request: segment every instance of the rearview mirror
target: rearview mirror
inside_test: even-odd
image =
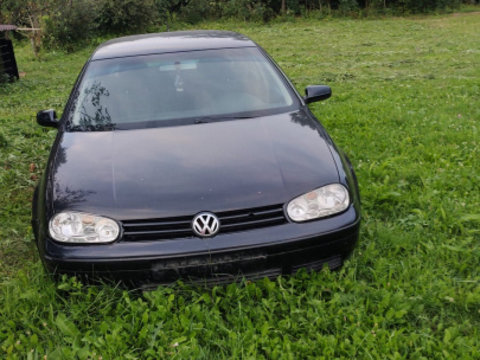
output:
[[[43,110],[38,112],[37,115],[37,123],[42,126],[48,127],[52,127],[57,128],[59,123],[58,118],[57,120],[56,112],[52,109],[48,109],[50,110]]]
[[[305,95],[304,99],[306,103],[306,104],[327,99],[331,96],[332,92],[330,87],[325,85],[310,85],[305,88],[306,97]]]

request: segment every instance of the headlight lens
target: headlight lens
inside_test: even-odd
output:
[[[78,212],[63,212],[55,215],[50,221],[49,226],[49,231],[52,238],[58,241],[70,243],[108,243],[116,240],[120,232],[120,228],[116,221],[111,219],[86,213]]]
[[[348,190],[342,184],[331,184],[326,186],[322,187],[300,196],[290,201],[287,207],[287,212],[290,219],[296,222],[300,222],[328,216],[344,211],[349,206],[350,202]]]

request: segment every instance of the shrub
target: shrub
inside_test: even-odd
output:
[[[224,17],[240,19],[244,20],[263,21],[268,21],[275,15],[270,5],[270,0],[229,0],[224,3],[222,10],[222,14]]]
[[[347,15],[351,14],[351,13],[359,10],[359,8],[358,4],[356,0],[339,0],[338,3],[338,11],[343,15]]]
[[[99,2],[99,12],[96,20],[99,30],[104,33],[126,33],[145,32],[158,18],[159,14],[158,9],[154,0],[103,0]]]
[[[43,38],[44,43],[48,48],[59,47],[69,51],[73,50],[76,46],[85,42],[90,36],[94,28],[94,22],[96,11],[96,0],[83,0],[67,1],[58,1],[53,12],[44,16],[42,20],[44,33]]]
[[[180,15],[181,19],[189,23],[193,24],[201,21],[207,19],[220,16],[221,13],[220,8],[221,8],[219,2],[215,1],[205,0],[196,0],[191,2],[181,10]]]

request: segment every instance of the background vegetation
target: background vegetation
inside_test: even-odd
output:
[[[458,9],[461,4],[478,4],[480,0],[1,0],[0,5],[0,22],[43,29],[37,32],[28,33],[33,43],[35,52],[38,52],[42,43],[48,48],[61,48],[71,51],[99,36],[145,32],[162,27],[167,30],[173,22],[195,24],[202,21],[217,19],[232,19],[246,21],[266,22],[276,18],[291,18],[297,16],[320,18],[340,16],[362,17],[389,14],[402,15],[440,11],[444,12]]]
[[[480,339],[480,138],[479,134],[480,106],[480,17],[477,13],[361,21],[348,19],[292,19],[267,25],[236,22],[201,22],[195,28],[221,28],[243,32],[265,47],[301,90],[308,84],[327,83],[334,89],[332,99],[312,105],[312,110],[353,161],[359,179],[364,213],[360,242],[352,257],[339,272],[299,273],[291,277],[203,289],[178,284],[143,294],[126,292],[109,286],[87,287],[69,278],[56,285],[43,273],[32,239],[30,225],[30,203],[34,185],[44,166],[56,132],[38,127],[34,119],[38,109],[54,108],[61,112],[77,74],[99,40],[71,54],[56,50],[35,58],[28,43],[15,42],[19,69],[27,74],[18,82],[0,85],[0,358],[55,359],[150,359],[167,358],[332,359],[479,359]]]

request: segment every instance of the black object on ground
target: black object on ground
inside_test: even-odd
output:
[[[13,46],[11,40],[4,39],[0,39],[0,81],[9,80],[19,79],[19,75],[17,65],[15,58]]]

